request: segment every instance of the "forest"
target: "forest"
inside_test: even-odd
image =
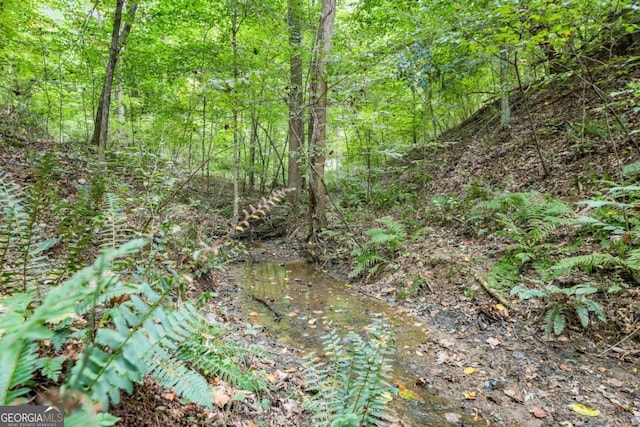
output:
[[[0,426],[30,410],[63,413],[64,426],[566,426],[640,426],[640,5],[634,0],[4,0],[0,4]]]

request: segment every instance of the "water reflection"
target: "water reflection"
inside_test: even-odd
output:
[[[331,327],[345,332],[351,330],[359,331],[370,323],[372,313],[384,313],[394,325],[397,348],[392,382],[406,386],[414,392],[418,400],[395,399],[394,404],[395,412],[407,426],[451,426],[444,418],[444,412],[453,412],[443,399],[414,384],[416,379],[421,373],[416,371],[416,366],[424,367],[434,359],[430,355],[416,350],[425,339],[425,333],[422,327],[395,313],[393,308],[380,301],[354,292],[348,283],[340,282],[318,271],[310,265],[299,262],[280,265],[273,262],[248,263],[240,268],[237,276],[243,285],[243,297],[245,306],[257,323],[263,325],[281,342],[291,347],[303,350],[317,350],[321,348],[320,339]],[[466,425],[474,425],[466,420]]]

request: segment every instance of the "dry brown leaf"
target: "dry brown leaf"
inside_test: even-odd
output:
[[[489,337],[485,342],[490,345],[492,349],[502,344],[505,341],[498,338],[493,337]]]
[[[514,401],[518,403],[522,403],[524,400],[522,392],[520,390],[508,389],[504,389],[504,394],[509,397]]]
[[[608,378],[606,381],[607,384],[617,388],[623,387],[624,386],[624,382],[618,379],[614,378]]]
[[[227,392],[224,387],[215,387],[212,393],[212,403],[219,408],[223,408],[229,401],[231,397]]]
[[[542,408],[538,407],[533,407],[530,412],[534,415],[534,417],[542,419],[547,417],[547,415],[545,411]]]

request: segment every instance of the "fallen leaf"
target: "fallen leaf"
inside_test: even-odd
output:
[[[498,338],[491,337],[484,341],[492,347],[492,349],[504,343],[504,341]]]
[[[464,398],[467,400],[475,400],[477,396],[477,392],[475,391],[473,391],[467,390],[463,392]]]
[[[164,398],[169,401],[174,401],[176,397],[176,394],[172,392],[171,392],[163,395]]]
[[[504,394],[509,397],[513,400],[518,403],[522,403],[524,400],[523,396],[521,391],[512,389],[504,389]]]
[[[440,365],[444,363],[449,359],[448,355],[446,351],[439,351],[437,354],[436,364]]]
[[[619,388],[624,386],[624,382],[615,378],[608,378],[606,381],[607,384],[612,386],[615,387]]]
[[[566,372],[571,372],[572,370],[573,369],[569,366],[565,364],[560,364],[559,367],[562,370]]]
[[[600,410],[595,408],[592,408],[578,403],[574,403],[569,405],[570,410],[571,409],[578,414],[585,416],[594,417],[598,417],[600,414]]]
[[[230,395],[224,390],[224,387],[217,387],[213,389],[212,398],[212,403],[217,406],[217,407],[222,408],[228,403],[230,399]]]
[[[497,305],[496,303],[496,309],[500,310],[498,311],[503,311],[507,308],[502,304],[498,303]]]
[[[268,373],[266,376],[267,381],[272,384],[276,384],[278,381],[278,379],[276,375],[271,373]]]
[[[403,388],[405,389],[400,390],[398,394],[399,397],[406,400],[418,400],[418,399],[414,392],[407,388]]]
[[[466,375],[470,375],[474,373],[475,373],[476,369],[472,367],[468,367],[464,369],[463,372]]]
[[[547,417],[547,415],[545,411],[542,408],[538,407],[533,407],[530,412],[537,418],[538,418],[542,419]]]
[[[451,424],[455,424],[457,425],[461,423],[462,419],[461,415],[456,413],[445,413],[444,416],[446,421],[450,423]]]

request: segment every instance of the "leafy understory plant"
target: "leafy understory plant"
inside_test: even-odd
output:
[[[373,317],[371,325],[366,328],[367,334],[362,336],[352,331],[342,339],[334,329],[322,338],[325,356],[322,360],[313,354],[307,358],[304,375],[312,396],[304,404],[310,410],[314,426],[349,427],[370,426],[381,425],[386,403],[390,400],[393,387],[388,381],[391,373],[391,357],[394,352],[394,341],[389,322],[381,315]]]
[[[64,419],[67,426],[106,426],[115,424],[118,419],[108,413],[109,406],[119,403],[122,391],[130,394],[148,375],[164,388],[171,388],[185,400],[212,408],[212,388],[207,379],[215,376],[224,379],[234,386],[257,391],[265,387],[237,363],[240,355],[251,355],[252,350],[228,345],[214,347],[222,340],[221,333],[202,316],[192,304],[174,301],[173,296],[185,280],[182,275],[159,270],[153,263],[155,251],[144,239],[135,239],[114,248],[105,248],[93,263],[53,286],[54,267],[42,258],[48,246],[29,226],[37,220],[36,213],[22,202],[22,192],[0,173],[0,200],[4,201],[0,219],[0,247],[3,297],[0,306],[0,405],[29,403],[34,395],[34,378],[47,377],[52,388],[59,389],[59,398],[52,398],[51,404],[69,403],[73,408]],[[106,212],[107,241],[115,243],[125,238],[119,225],[127,221],[115,195]],[[22,282],[21,272],[14,268],[14,262],[36,273],[27,287],[14,284]],[[208,355],[206,363],[199,360],[202,355]]]
[[[357,248],[352,251],[351,255],[357,257],[357,263],[353,270],[350,272],[349,277],[354,278],[359,276],[366,272],[368,278],[374,276],[379,270],[380,266],[392,264],[397,259],[399,247],[407,241],[407,234],[403,225],[397,222],[392,217],[384,217],[375,220],[383,227],[370,229],[365,232],[369,239],[362,246]]]
[[[548,302],[545,318],[545,336],[548,337],[553,333],[558,336],[565,330],[567,323],[567,314],[573,310],[578,318],[582,327],[587,328],[591,321],[591,314],[595,315],[597,319],[603,322],[606,321],[606,316],[602,308],[599,303],[589,297],[599,291],[592,283],[580,284],[565,288],[561,288],[555,285],[546,285],[538,282],[536,288],[531,288],[521,285],[514,287],[511,292],[511,296],[518,296],[520,301],[532,299],[541,299]]]

